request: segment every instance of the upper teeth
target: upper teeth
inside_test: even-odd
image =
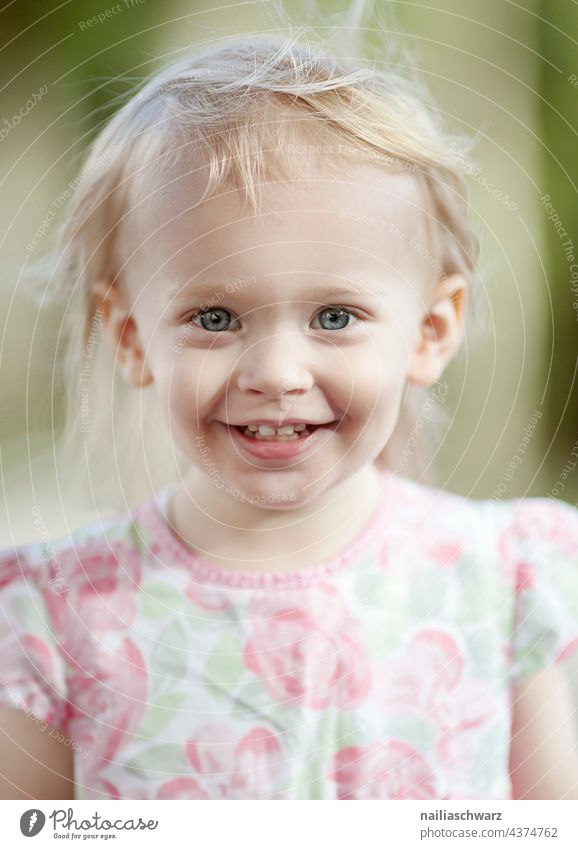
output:
[[[291,435],[292,433],[301,431],[308,427],[302,423],[300,424],[290,424],[277,428],[264,424],[254,425],[252,424],[247,426],[250,431],[254,432],[258,432],[262,435],[266,436],[279,435]]]

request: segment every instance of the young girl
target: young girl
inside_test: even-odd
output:
[[[116,462],[146,428],[160,418],[178,474],[140,503],[52,543],[20,545],[0,558],[0,741],[1,785],[4,798],[229,799],[445,799],[578,798],[578,778],[569,696],[556,665],[578,646],[578,513],[571,505],[545,498],[476,501],[420,484],[398,471],[414,446],[417,416],[441,388],[443,370],[460,347],[475,296],[476,238],[471,228],[456,149],[420,93],[391,68],[370,70],[325,57],[311,44],[249,36],[186,58],[159,73],[117,113],[94,143],[62,227],[55,283],[66,298],[69,431]],[[155,407],[134,418],[105,405],[106,397],[153,398]],[[103,409],[112,423],[110,440],[102,438]]]

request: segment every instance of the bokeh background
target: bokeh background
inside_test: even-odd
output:
[[[451,421],[437,456],[444,488],[476,498],[535,496],[557,497],[576,505],[578,498],[578,225],[577,197],[578,171],[578,6],[569,0],[527,0],[523,5],[505,0],[437,0],[433,2],[380,2],[380,33],[367,29],[368,45],[387,38],[387,26],[403,34],[421,66],[421,76],[453,125],[479,137],[474,153],[477,164],[469,179],[475,219],[482,243],[481,275],[488,323],[486,336],[466,345],[444,376],[450,388],[445,400]],[[53,451],[53,438],[62,426],[63,406],[53,386],[61,307],[55,304],[40,307],[21,275],[28,263],[42,255],[45,237],[29,248],[45,219],[52,229],[80,166],[84,148],[129,88],[188,46],[245,32],[275,30],[265,2],[219,4],[187,0],[67,0],[15,0],[0,11],[0,235],[0,472],[0,547],[62,536],[98,515],[67,501]],[[324,32],[340,2],[299,3],[286,0],[284,7],[291,16]],[[86,22],[104,12],[104,21]]]

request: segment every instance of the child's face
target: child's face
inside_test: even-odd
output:
[[[408,382],[428,384],[436,380],[459,343],[461,324],[457,298],[451,299],[447,292],[464,291],[461,279],[435,280],[417,189],[406,175],[386,175],[373,166],[360,167],[354,179],[315,175],[312,182],[263,185],[261,215],[257,218],[241,201],[241,192],[230,189],[194,210],[186,211],[198,196],[199,186],[191,176],[134,215],[145,238],[127,267],[125,299],[132,303],[131,332],[121,339],[119,361],[128,382],[154,381],[172,438],[197,468],[205,471],[220,489],[231,487],[270,508],[302,505],[374,461],[391,436]],[[296,440],[282,443],[292,456],[265,458],[254,454],[248,441],[226,425],[266,421],[287,422],[340,423],[320,430],[297,453]],[[208,311],[204,319],[191,320],[198,309]]]

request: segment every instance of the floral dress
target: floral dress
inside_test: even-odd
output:
[[[377,510],[354,542],[330,561],[292,571],[259,573],[215,566],[202,559],[176,535],[165,516],[171,485],[128,513],[94,523],[52,543],[23,545],[0,552],[0,706],[18,708],[57,730],[73,751],[77,799],[511,799],[508,768],[512,683],[568,657],[578,645],[578,510],[564,502],[538,498],[502,501],[473,500],[425,486],[383,470],[382,496]]]

